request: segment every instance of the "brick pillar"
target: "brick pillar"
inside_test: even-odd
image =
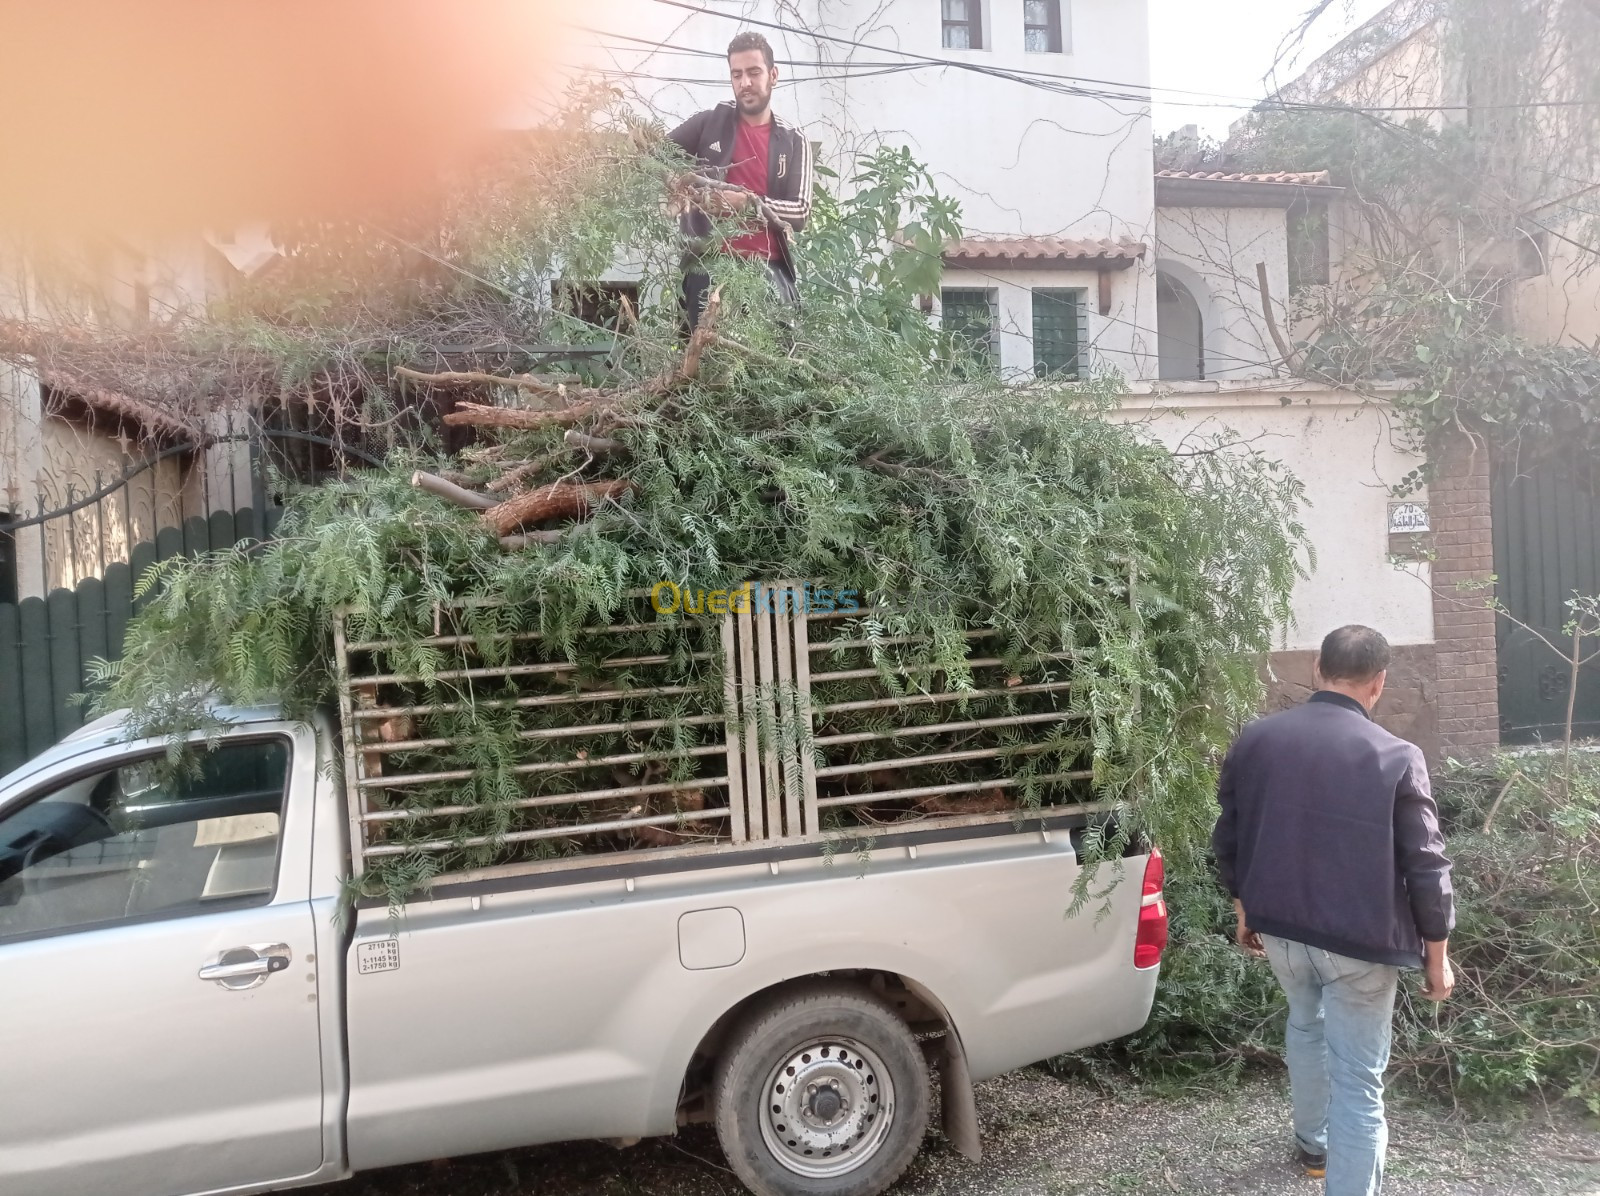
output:
[[[1489,449],[1481,442],[1475,446],[1463,437],[1450,445],[1439,459],[1429,493],[1434,558],[1432,572],[1436,654],[1437,723],[1442,754],[1462,759],[1482,758],[1499,745],[1495,616],[1489,604],[1493,590],[1487,583],[1493,574],[1493,560]]]

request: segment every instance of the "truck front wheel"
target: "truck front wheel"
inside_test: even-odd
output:
[[[845,986],[821,985],[785,993],[753,1012],[728,1043],[719,1060],[713,1084],[715,1123],[724,1154],[739,1177],[757,1196],[877,1196],[900,1176],[920,1148],[930,1108],[929,1079],[921,1050],[907,1026],[888,1005],[863,990]]]

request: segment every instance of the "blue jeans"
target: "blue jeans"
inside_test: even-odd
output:
[[[1263,934],[1262,939],[1275,974],[1289,1001],[1285,1056],[1290,1074],[1294,1130],[1299,1145],[1310,1153],[1327,1155],[1326,1196],[1374,1196],[1381,1191],[1387,1136],[1383,1097],[1383,1074],[1388,1064],[1399,969],[1359,960]]]

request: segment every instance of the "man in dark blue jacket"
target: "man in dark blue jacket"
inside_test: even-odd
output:
[[[1455,921],[1450,871],[1422,752],[1371,722],[1370,713],[1383,691],[1391,650],[1381,634],[1367,627],[1346,626],[1326,636],[1316,664],[1318,691],[1303,705],[1254,722],[1241,733],[1226,757],[1218,784],[1221,814],[1212,838],[1221,878],[1235,900],[1238,941],[1248,952],[1268,958],[1290,1004],[1286,1040],[1298,1160],[1312,1176],[1327,1175],[1326,1196],[1373,1196],[1381,1190],[1387,1135],[1382,1094],[1399,969],[1421,967],[1425,974],[1424,998],[1445,1001],[1455,984],[1446,944]]]

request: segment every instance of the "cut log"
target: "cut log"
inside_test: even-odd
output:
[[[600,502],[619,497],[633,487],[629,479],[585,484],[555,483],[541,487],[498,504],[485,511],[484,518],[499,536],[506,536],[522,527],[564,519],[581,518]]]
[[[1020,809],[1020,803],[1016,797],[998,788],[973,794],[934,795],[917,802],[915,808],[922,813],[937,815],[970,815],[1002,812]]]
[[[721,291],[719,287],[711,293],[702,315],[689,339],[684,358],[671,385],[692,380],[698,376],[702,358],[705,350],[716,338],[715,328],[721,305]]]
[[[421,471],[417,471],[412,474],[411,485],[434,494],[460,506],[477,510],[489,510],[497,505],[498,500],[492,496],[467,490],[443,478]]]
[[[487,489],[501,494],[505,494],[515,490],[522,482],[535,475],[545,466],[562,454],[550,453],[511,467],[487,484]]]
[[[443,423],[453,426],[463,425],[523,429],[536,429],[552,425],[573,424],[586,417],[603,404],[596,400],[560,408],[542,409],[509,408],[467,403],[458,404],[456,410],[444,416]]]
[[[473,371],[446,371],[429,373],[398,366],[394,371],[395,376],[434,385],[498,385],[553,395],[566,396],[574,393],[561,378],[547,375],[543,376],[526,374],[503,376]],[[577,388],[581,392],[592,393],[592,388]]]
[[[563,437],[565,443],[575,449],[597,456],[613,454],[625,451],[625,445],[620,441],[613,439],[588,435],[574,430],[568,430]]]

